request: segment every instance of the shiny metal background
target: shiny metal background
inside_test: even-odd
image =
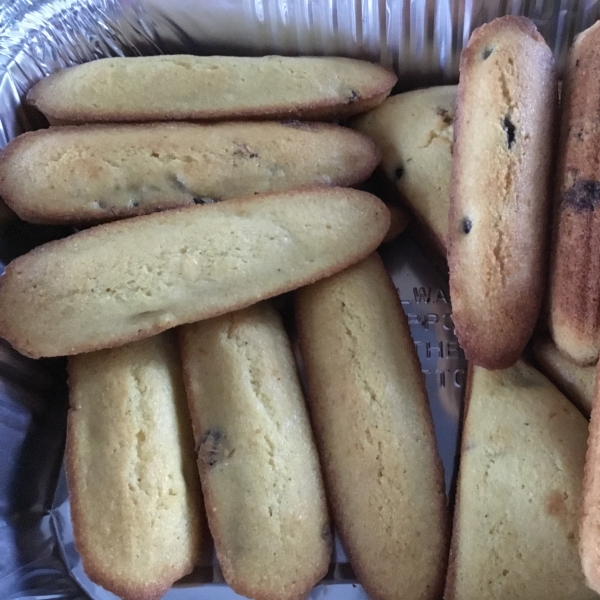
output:
[[[562,66],[574,36],[600,18],[597,0],[98,0],[0,0],[0,148],[19,133],[46,125],[43,118],[23,104],[28,89],[42,77],[64,67],[107,56],[131,56],[163,53],[340,55],[370,59],[391,67],[400,75],[399,89],[457,81],[459,54],[475,27],[505,13],[532,17]],[[64,360],[33,361],[24,358],[0,341],[0,599],[54,598],[64,600],[92,597],[98,600],[115,598],[87,580],[74,547],[68,511],[68,496],[61,468],[67,402]],[[452,480],[465,362],[454,337],[446,278],[427,262],[410,240],[402,239],[384,250],[384,259],[399,290],[425,374],[448,486]],[[68,229],[29,226],[14,220],[0,219],[0,260],[2,264],[39,243],[69,233]],[[218,567],[210,566],[166,594],[170,600],[239,598],[223,584]],[[352,580],[352,573],[338,544],[327,583],[316,588],[310,598],[366,599],[366,595]]]

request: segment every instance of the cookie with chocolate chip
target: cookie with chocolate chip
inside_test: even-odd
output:
[[[600,22],[578,36],[570,52],[562,93],[561,133],[558,150],[557,179],[550,278],[550,327],[554,340],[561,351],[580,364],[593,364],[598,360],[600,345],[600,259],[597,250],[600,239],[600,164],[598,160],[598,148],[600,144]]]
[[[180,336],[185,381],[192,420],[201,482],[206,504],[209,524],[225,580],[238,594],[259,599],[296,599],[304,597],[327,572],[331,551],[331,535],[319,462],[291,348],[280,317],[270,303],[262,303],[243,310],[181,327]]]
[[[27,96],[28,102],[43,112],[51,124],[162,120],[289,119],[332,120],[357,114],[375,106],[388,96],[398,77],[391,71],[366,61],[339,57],[292,57],[274,56],[254,57],[163,55],[159,56],[104,58],[62,70],[43,79],[30,90]]]
[[[558,95],[557,76],[552,53],[531,21],[525,18],[505,16],[476,29],[461,57],[450,200],[448,231],[448,258],[453,315],[457,336],[468,360],[490,369],[506,368],[513,364],[521,354],[535,327],[544,293],[548,240],[547,232],[551,198],[550,188]]]
[[[430,242],[441,256],[446,255],[446,237],[448,225],[449,194],[453,141],[453,127],[457,86],[440,86],[398,94],[388,98],[379,106],[353,120],[351,126],[371,138],[382,151],[380,167],[389,182],[393,183],[401,199],[407,206],[418,225],[417,239]]]
[[[227,122],[218,124],[174,123],[99,125],[54,128],[27,133],[14,139],[0,154],[0,194],[6,202],[24,221],[48,224],[94,224],[184,206],[266,192],[281,191],[315,185],[335,185],[352,186],[366,179],[377,165],[379,153],[374,144],[364,136],[347,128],[321,123]]]

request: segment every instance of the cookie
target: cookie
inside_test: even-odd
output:
[[[578,519],[582,496],[582,484],[587,435],[587,420],[542,374],[520,360],[510,369],[494,371],[471,365],[467,384],[466,403],[449,569],[444,599],[449,600],[566,600],[592,599],[597,596],[585,585],[578,554]]]
[[[302,360],[307,378],[309,408],[319,451],[334,522],[357,578],[369,596],[374,599],[433,600],[441,597],[447,557],[447,513],[442,465],[438,454],[424,380],[406,319],[395,288],[378,255],[373,255],[342,272],[295,292],[295,308]]]
[[[215,120],[251,118],[332,120],[362,112],[378,104],[389,94],[397,79],[394,73],[378,65],[353,59],[337,57],[287,57],[277,56],[251,57],[164,55],[162,56],[105,58],[62,70],[38,82],[27,94],[28,102],[39,109],[53,123],[83,123],[107,121],[198,120]]]
[[[292,351],[280,317],[269,302],[208,320],[183,326],[179,331],[186,385],[198,458],[198,465],[210,527],[220,565],[226,582],[238,593],[258,600],[303,598],[327,572],[332,549],[328,515],[319,462]]]
[[[70,402],[66,448],[66,466],[75,543],[86,573],[93,581],[126,600],[161,598],[173,582],[190,572],[206,553],[208,533],[195,461],[194,447],[176,338],[170,332],[117,348],[75,356],[69,359],[69,390]]]
[[[198,203],[315,185],[351,186],[367,178],[378,163],[379,154],[373,143],[356,132],[335,125],[267,122],[261,123],[238,122],[207,125],[184,123],[160,123],[140,125],[103,125],[72,127],[57,127],[24,134],[13,140],[0,154],[0,195],[22,219],[36,223],[69,224],[90,224]]]
[[[583,481],[583,496],[579,527],[579,552],[581,560],[581,564],[587,583],[596,593],[600,593],[600,547],[598,541],[600,537],[600,483],[599,476],[600,472],[598,466],[600,462],[600,427],[598,421],[600,414],[599,394],[597,388],[594,392],[589,429],[589,434]]]
[[[559,139],[553,240],[551,258],[549,301],[550,311],[550,327],[553,338],[559,349],[581,365],[591,365],[598,361],[600,345],[600,260],[595,249],[600,242],[600,165],[597,158],[597,150],[600,143],[599,105],[600,99],[600,84],[597,79],[600,72],[600,23],[597,23],[577,37],[570,51],[561,96],[561,134]]]
[[[445,256],[448,218],[453,138],[453,125],[456,107],[457,86],[440,86],[403,93],[388,98],[379,106],[352,120],[352,127],[371,138],[382,151],[381,168],[388,180],[394,184],[401,199],[408,207],[422,231],[417,233],[417,239],[433,245],[438,254]]]
[[[540,337],[535,339],[532,347],[534,356],[542,372],[581,410],[584,415],[589,417],[591,410],[594,394],[596,371],[596,365],[582,367],[561,353],[550,337]]]
[[[389,243],[395,240],[399,235],[405,231],[410,222],[410,214],[401,206],[392,203],[386,205],[390,213],[390,226],[386,235],[382,242],[383,243]]]
[[[490,369],[505,368],[515,363],[531,336],[539,314],[546,282],[551,170],[557,97],[557,76],[552,53],[530,20],[506,15],[476,29],[461,56],[451,188],[448,237],[448,259],[453,316],[458,340],[470,362]]]
[[[334,273],[359,260],[377,248],[389,228],[389,213],[381,201],[367,193],[345,188],[317,188],[286,193],[261,195],[214,204],[176,209],[101,225],[41,246],[9,263],[0,281],[0,334],[20,352],[33,357],[67,355],[120,345],[183,324],[223,314],[293,289]]]

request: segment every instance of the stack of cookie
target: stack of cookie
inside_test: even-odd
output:
[[[593,404],[597,357],[598,291],[594,249],[597,188],[598,84],[594,75],[600,68],[598,48],[599,23],[578,37],[572,49],[563,86],[560,137],[557,122],[558,87],[552,54],[530,21],[508,16],[476,29],[461,57],[459,85],[405,93],[391,98],[354,122],[355,127],[378,143],[383,152],[382,167],[414,218],[416,238],[448,265],[455,331],[470,363],[446,598],[589,598],[600,590],[598,450],[600,428]],[[520,357],[536,362],[586,416],[593,413],[586,461],[587,422],[553,386]],[[556,200],[552,199],[555,176]]]
[[[0,280],[0,335],[30,357],[69,355],[70,399],[66,460],[76,544],[89,577],[124,598],[157,598],[206,556],[210,531],[225,580],[237,592],[256,599],[303,598],[328,570],[332,546],[330,516],[358,579],[371,598],[429,600],[588,599],[600,590],[600,490],[596,467],[600,429],[592,388],[599,348],[593,246],[598,191],[596,150],[598,25],[581,35],[573,47],[562,95],[562,134],[558,139],[558,81],[552,53],[530,20],[505,16],[475,30],[461,58],[459,85],[412,91],[386,99],[397,78],[382,67],[349,59],[186,57],[182,56],[100,60],[55,74],[32,88],[28,100],[45,114],[54,127],[18,137],[0,155],[0,194],[22,220],[90,227],[14,260]],[[423,375],[396,289],[375,250],[390,234],[390,211],[375,195],[352,188],[368,178],[377,166],[402,203],[391,206],[399,231],[411,213],[410,230],[438,264],[448,266],[455,331],[470,363],[452,528]],[[306,404],[288,335],[272,298],[291,291],[307,394]],[[593,418],[585,475],[587,421],[562,392]],[[567,302],[573,275],[581,295],[576,311]],[[528,343],[533,355],[562,393],[530,364]],[[554,156],[558,145],[557,196],[552,212]],[[354,129],[314,121],[348,119]]]
[[[160,598],[172,583],[206,559],[210,531],[225,580],[236,592],[255,598],[303,598],[329,569],[332,544],[328,505],[361,582],[373,597],[431,598],[441,594],[447,557],[448,523],[442,473],[422,375],[397,293],[375,250],[390,230],[390,212],[375,195],[349,188],[366,180],[380,160],[380,150],[368,137],[338,125],[313,122],[350,117],[380,104],[394,86],[396,76],[381,67],[349,59],[242,58],[176,56],[132,59],[105,59],[63,71],[35,85],[27,97],[55,126],[16,138],[0,155],[0,194],[20,218],[35,223],[89,227],[69,237],[40,247],[8,264],[0,283],[0,334],[22,353],[32,357],[69,355],[70,402],[66,462],[76,544],[89,577],[122,598]],[[303,287],[296,300],[310,390],[310,422],[288,336],[270,297]],[[336,368],[327,367],[327,357],[342,337],[346,340]],[[342,420],[356,435],[339,435]]]

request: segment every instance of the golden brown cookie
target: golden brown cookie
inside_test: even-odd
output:
[[[598,160],[598,148],[600,141],[600,23],[597,23],[577,37],[570,51],[561,97],[561,131],[558,156],[553,240],[551,259],[549,303],[550,307],[550,327],[553,338],[559,349],[581,365],[592,364],[598,360],[600,345],[600,258],[596,249],[600,243],[600,164]]]
[[[174,581],[191,571],[206,554],[208,533],[195,461],[194,447],[176,338],[169,332],[117,348],[69,357],[69,387],[70,403],[66,449],[66,467],[75,540],[86,573],[92,580],[125,600],[160,599]]]
[[[447,512],[442,465],[438,454],[424,380],[406,319],[396,290],[378,255],[373,254],[349,269],[295,292],[296,319],[303,363],[307,378],[309,407],[335,523],[347,555],[359,581],[372,599],[435,600],[441,596],[445,571],[448,545]]]
[[[533,340],[533,354],[541,370],[582,412],[585,416],[589,417],[591,410],[594,394],[596,371],[596,365],[582,367],[573,362],[569,357],[561,353],[550,337],[543,336]]]
[[[304,597],[327,572],[331,554],[331,534],[319,462],[292,351],[280,317],[270,303],[261,303],[243,310],[181,327],[180,338],[186,386],[198,455],[198,465],[210,527],[219,561],[226,581],[237,593],[260,600],[294,600]]]
[[[487,368],[504,368],[514,364],[521,354],[535,327],[545,289],[550,199],[550,185],[557,100],[557,76],[552,53],[530,20],[506,15],[476,29],[461,56],[457,114],[454,125],[455,141],[453,158],[448,237],[448,258],[453,315],[457,336],[468,360]]]
[[[155,334],[178,325],[216,316],[299,287],[334,273],[359,260],[377,248],[389,227],[389,213],[381,201],[367,193],[345,188],[315,188],[302,191],[260,195],[214,204],[176,209],[101,225],[44,245],[10,263],[0,281],[0,334],[22,353],[34,357],[75,354],[118,345]]]
[[[575,407],[540,373],[521,360],[509,369],[492,371],[476,366],[470,367],[466,396],[466,412],[462,436],[460,465],[449,568],[444,599],[449,600],[591,600],[597,597],[585,584],[577,551],[579,515],[587,435],[587,421]]]
[[[440,86],[408,92],[389,97],[379,106],[353,120],[351,126],[371,138],[381,150],[382,156],[380,166],[388,180],[394,184],[401,198],[406,204],[423,232],[417,233],[417,239],[427,244],[432,244],[439,255],[445,256],[446,250],[453,138],[453,125],[456,108],[457,86]]]
[[[199,203],[316,185],[351,186],[367,178],[379,161],[379,152],[370,140],[349,129],[325,124],[263,122],[259,123],[230,122],[207,125],[184,123],[159,123],[139,125],[96,125],[73,127],[57,127],[24,134],[13,140],[0,154],[0,195],[22,219],[37,223],[96,223]]]
[[[377,105],[389,94],[397,79],[393,72],[366,61],[337,57],[288,57],[276,56],[254,57],[164,55],[146,57],[104,58],[62,70],[40,81],[28,92],[27,101],[42,111],[51,123],[86,123],[104,121],[215,120],[253,118],[330,120],[357,114]]]

